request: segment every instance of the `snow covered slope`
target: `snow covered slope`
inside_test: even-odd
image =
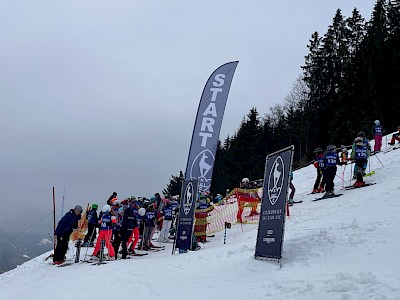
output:
[[[282,269],[276,264],[253,259],[258,225],[236,225],[227,231],[226,242],[224,246],[224,233],[220,232],[198,251],[185,254],[171,255],[171,243],[166,250],[129,260],[110,262],[105,265],[97,266],[81,263],[61,268],[44,261],[45,254],[30,261],[9,272],[0,275],[0,299],[50,299],[54,300],[89,299],[96,297],[103,299],[241,299],[377,299],[400,299],[400,171],[400,149],[370,158],[370,170],[376,170],[376,175],[365,178],[366,182],[376,182],[376,185],[359,189],[344,191],[342,197],[312,202],[316,195],[306,195],[311,191],[316,173],[315,168],[310,166],[294,172],[294,182],[297,190],[295,199],[304,201],[290,208],[290,216],[286,221]],[[343,176],[348,186],[351,175],[350,166],[338,168],[335,184],[336,192],[341,192],[342,182],[339,177]],[[82,248],[83,256],[87,248]]]

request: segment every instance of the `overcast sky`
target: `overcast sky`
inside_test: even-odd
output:
[[[165,0],[127,1],[23,1],[0,1],[0,133],[1,139],[0,162],[0,178],[2,215],[0,222],[2,228],[27,227],[52,210],[52,186],[56,188],[58,218],[65,186],[65,211],[77,204],[97,203],[102,206],[112,192],[117,191],[120,199],[132,195],[149,197],[165,188],[172,176],[185,169],[196,112],[203,88],[210,74],[219,66],[230,61],[239,61],[230,90],[220,136],[222,140],[235,132],[244,117],[254,105],[263,116],[274,103],[282,103],[301,71],[311,34],[316,30],[323,36],[331,23],[337,9],[347,18],[356,6],[364,17],[369,21],[375,0],[318,0],[252,1],[216,0],[188,1]]]

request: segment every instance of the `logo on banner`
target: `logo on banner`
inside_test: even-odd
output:
[[[281,157],[279,155],[274,162],[271,169],[269,176],[268,185],[268,194],[271,205],[274,205],[277,201],[278,200],[282,190],[284,180],[284,163]]]
[[[192,164],[190,171],[190,177],[196,177],[195,174],[198,174],[199,188],[200,191],[206,191],[210,189],[211,183],[211,178],[212,172],[211,170],[214,164],[215,158],[213,154],[210,150],[207,149],[200,152],[195,158]]]
[[[188,215],[191,209],[193,202],[194,195],[193,194],[193,186],[192,182],[189,182],[186,188],[184,195],[184,204],[183,202],[184,211],[185,215]]]

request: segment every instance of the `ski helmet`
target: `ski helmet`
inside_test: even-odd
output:
[[[357,137],[354,141],[355,145],[358,146],[364,146],[363,139],[362,137]]]
[[[366,135],[365,134],[363,131],[360,131],[357,135],[359,137],[363,137],[364,139]]]
[[[330,145],[326,147],[328,148],[325,150],[330,151],[335,151],[336,147],[334,145]]]
[[[141,207],[138,211],[138,213],[140,216],[144,216],[146,212],[146,209],[142,207],[142,209]]]
[[[98,204],[94,203],[92,205],[92,209],[97,209],[98,208]]]
[[[378,126],[380,125],[380,121],[379,120],[375,120],[374,123],[377,127]]]
[[[104,213],[106,213],[110,212],[111,208],[110,205],[104,205],[102,209],[103,214]]]
[[[314,151],[315,154],[320,153],[324,152],[323,151],[323,149],[321,148],[316,148]]]

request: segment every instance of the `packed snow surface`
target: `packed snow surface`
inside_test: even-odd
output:
[[[51,261],[43,261],[50,252],[37,257],[10,271],[0,275],[0,299],[47,299],[56,300],[89,299],[96,297],[103,299],[264,299],[361,299],[400,299],[400,216],[400,149],[371,157],[367,171],[375,170],[376,174],[365,178],[365,182],[376,182],[376,185],[358,189],[341,191],[343,184],[349,185],[353,165],[339,166],[335,180],[335,192],[345,194],[341,197],[312,202],[316,195],[307,195],[312,189],[317,174],[313,165],[295,171],[293,183],[297,189],[295,199],[304,202],[290,207],[290,217],[286,218],[281,268],[277,263],[255,260],[254,256],[258,225],[251,224],[235,225],[226,231],[226,244],[224,244],[224,232],[219,232],[197,251],[172,255],[172,244],[166,244],[166,250],[150,253],[146,256],[125,260],[111,261],[104,265],[95,265],[80,263],[60,268],[52,265]],[[81,257],[92,255],[92,248],[82,248]],[[75,250],[71,247],[66,257],[72,258]]]

